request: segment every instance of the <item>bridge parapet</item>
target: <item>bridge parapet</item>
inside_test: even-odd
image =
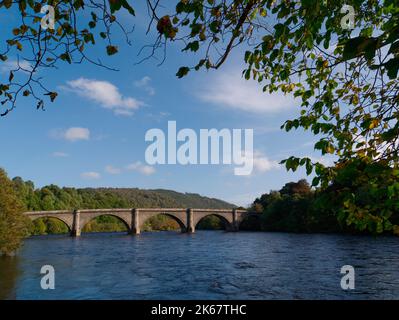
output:
[[[73,210],[55,210],[51,211],[32,211],[26,212],[23,214],[30,216],[34,216],[50,214],[53,215],[73,213]]]

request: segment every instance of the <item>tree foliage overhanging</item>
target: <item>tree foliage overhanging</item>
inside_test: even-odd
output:
[[[16,193],[12,181],[7,176],[4,170],[0,168],[0,255],[8,255],[14,253],[19,247],[23,238],[27,233],[27,220],[22,214],[25,208],[21,200]]]
[[[361,229],[371,226],[377,232],[388,230],[398,233],[398,226],[392,222],[392,216],[399,204],[398,136],[399,132],[398,93],[399,47],[399,0],[341,0],[331,1],[317,0],[283,1],[267,0],[181,0],[163,7],[158,0],[146,0],[149,17],[149,30],[156,30],[158,34],[150,54],[163,53],[168,42],[182,42],[184,52],[195,52],[202,57],[194,66],[182,66],[177,73],[178,77],[186,76],[191,70],[218,69],[228,58],[233,49],[241,45],[247,49],[244,59],[247,66],[242,76],[257,80],[266,92],[280,91],[297,97],[301,106],[298,118],[286,121],[282,128],[288,131],[300,128],[310,131],[320,138],[315,145],[315,149],[336,156],[335,165],[328,167],[307,158],[291,157],[283,161],[290,171],[304,165],[308,174],[314,173],[313,185],[325,190],[325,205],[332,205],[340,219]],[[126,1],[43,0],[39,2],[34,0],[2,0],[0,10],[10,10],[21,17],[21,23],[10,28],[10,36],[0,54],[3,63],[15,55],[29,62],[30,66],[19,62],[8,78],[0,83],[0,91],[3,116],[13,109],[21,96],[35,97],[38,109],[44,106],[43,93],[53,102],[58,94],[45,87],[37,75],[38,69],[57,66],[61,63],[80,63],[85,61],[104,66],[100,59],[91,56],[87,47],[101,45],[109,56],[118,53],[118,46],[114,44],[113,30],[118,29],[127,37],[130,31],[119,22],[118,13],[123,10],[135,16],[133,5]],[[40,28],[41,9],[45,4],[55,6],[55,30]],[[355,13],[353,28],[344,28],[342,22],[344,5],[352,6]]]

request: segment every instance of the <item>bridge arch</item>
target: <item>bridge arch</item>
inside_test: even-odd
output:
[[[95,221],[96,218],[103,217],[111,217],[115,218],[119,221],[123,223],[124,227],[125,227],[127,232],[131,231],[130,230],[130,226],[126,220],[122,217],[120,215],[109,213],[104,213],[96,215],[90,219],[81,219],[83,220],[83,224],[81,221],[81,228],[82,232],[86,232],[86,228],[91,222]]]
[[[179,225],[181,232],[186,232],[187,230],[187,226],[185,222],[185,212],[184,214],[171,212],[165,212],[162,211],[158,212],[153,212],[149,213],[145,212],[141,213],[140,224],[140,230],[142,230],[148,220],[156,216],[161,215],[166,216],[170,218],[175,221]]]
[[[194,225],[196,230],[198,225],[204,219],[208,217],[212,217],[213,216],[218,218],[222,223],[226,231],[231,231],[234,229],[233,224],[232,218],[228,215],[211,212],[207,213],[198,215],[194,220]]]
[[[131,226],[131,211],[114,211],[100,210],[86,211],[82,210],[81,212],[80,210],[80,229],[83,230],[90,222],[99,217],[106,216],[114,217],[115,218],[122,222],[128,232],[130,232]]]
[[[72,230],[72,223],[70,223],[70,221],[61,217],[52,215],[44,215],[42,216],[32,217],[31,220],[33,224],[36,220],[36,222],[41,219],[53,219],[61,222],[67,227],[69,234]]]

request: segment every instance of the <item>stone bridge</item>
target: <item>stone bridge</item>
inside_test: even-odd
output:
[[[81,231],[86,224],[93,219],[99,216],[107,215],[116,217],[124,222],[130,234],[139,234],[146,221],[152,217],[160,214],[165,215],[175,220],[179,225],[182,232],[194,233],[197,225],[202,218],[212,215],[219,217],[223,223],[227,231],[238,231],[241,222],[246,218],[250,216],[259,216],[255,213],[252,213],[245,210],[231,209],[200,209],[170,208],[166,209],[160,208],[136,208],[132,209],[102,209],[84,210],[62,211],[36,211],[23,213],[33,221],[40,218],[55,218],[60,220],[65,223],[68,227],[72,236],[80,236]]]

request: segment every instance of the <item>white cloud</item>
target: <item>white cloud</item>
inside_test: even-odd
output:
[[[49,132],[49,136],[54,139],[62,139],[73,142],[80,140],[89,140],[90,138],[90,133],[89,129],[80,127],[70,127],[72,128],[64,129],[54,129]],[[61,155],[59,152],[55,152],[51,155],[55,156],[59,156],[57,157],[63,156],[61,151]]]
[[[241,72],[228,72],[226,73],[221,73],[214,76],[214,79],[208,80],[198,91],[198,96],[202,101],[229,108],[254,113],[275,113],[295,106],[294,98],[290,95],[285,95],[282,93],[275,93],[271,94],[262,91],[262,86],[254,80],[246,80],[240,76]]]
[[[64,157],[68,157],[69,155],[69,154],[62,152],[53,152],[52,155],[54,157],[62,157],[60,158]]]
[[[6,61],[1,63],[0,68],[0,73],[7,73],[11,71],[12,70],[17,70],[18,68],[22,68],[20,69],[25,72],[29,72],[32,71],[32,67],[30,63],[28,61],[24,60],[19,61],[17,60],[8,60]]]
[[[256,174],[261,174],[263,173],[281,168],[281,166],[277,161],[271,160],[265,155],[261,152],[257,150],[256,150],[252,153],[250,153],[246,152],[244,159],[244,163],[250,163],[250,161],[251,157],[253,161],[253,167],[252,172],[248,175],[243,175],[243,177],[252,177]],[[227,171],[227,172],[230,171],[230,167]]]
[[[254,152],[254,170],[258,172],[262,173],[275,169],[279,169],[280,165],[275,161],[269,159],[265,156],[258,152]]]
[[[99,173],[95,172],[85,172],[81,174],[81,177],[85,179],[92,180],[100,179],[101,177],[101,175]]]
[[[116,175],[116,174],[120,174],[124,171],[135,171],[140,173],[144,175],[151,175],[155,173],[155,168],[152,166],[146,165],[138,161],[128,165],[124,168],[123,169],[115,167],[111,165],[107,165],[105,168],[105,172]]]
[[[63,132],[62,137],[67,140],[72,142],[80,140],[89,140],[90,138],[90,133],[89,129],[85,128],[77,127],[72,127]]]
[[[114,167],[111,165],[107,165],[105,168],[105,172],[109,173],[110,174],[116,175],[121,173],[121,169]]]
[[[151,80],[152,79],[148,76],[144,76],[143,78],[139,80],[134,82],[134,85],[139,88],[141,88],[146,91],[149,95],[154,95],[155,93],[155,89],[149,84]]]
[[[83,78],[79,78],[79,79],[68,81],[66,89],[74,92],[81,96],[89,99],[101,104],[104,108],[112,110],[117,115],[131,116],[135,110],[136,110],[145,104],[144,103],[132,97],[125,97],[120,93],[118,88],[110,82]]]
[[[243,159],[243,163],[247,164],[251,164],[251,157],[253,165],[252,170],[249,174],[245,175],[239,175],[241,176],[235,175],[238,177],[246,177],[250,178],[255,176],[261,174],[274,170],[280,170],[281,166],[278,161],[272,160],[265,155],[261,152],[257,150],[253,152],[245,152]],[[221,172],[229,175],[233,173],[235,168],[239,168],[241,166],[233,164],[223,168]]]
[[[142,174],[147,175],[151,175],[155,173],[155,168],[151,166],[142,164],[142,163],[138,161],[127,166],[127,170],[132,171],[136,171]]]

